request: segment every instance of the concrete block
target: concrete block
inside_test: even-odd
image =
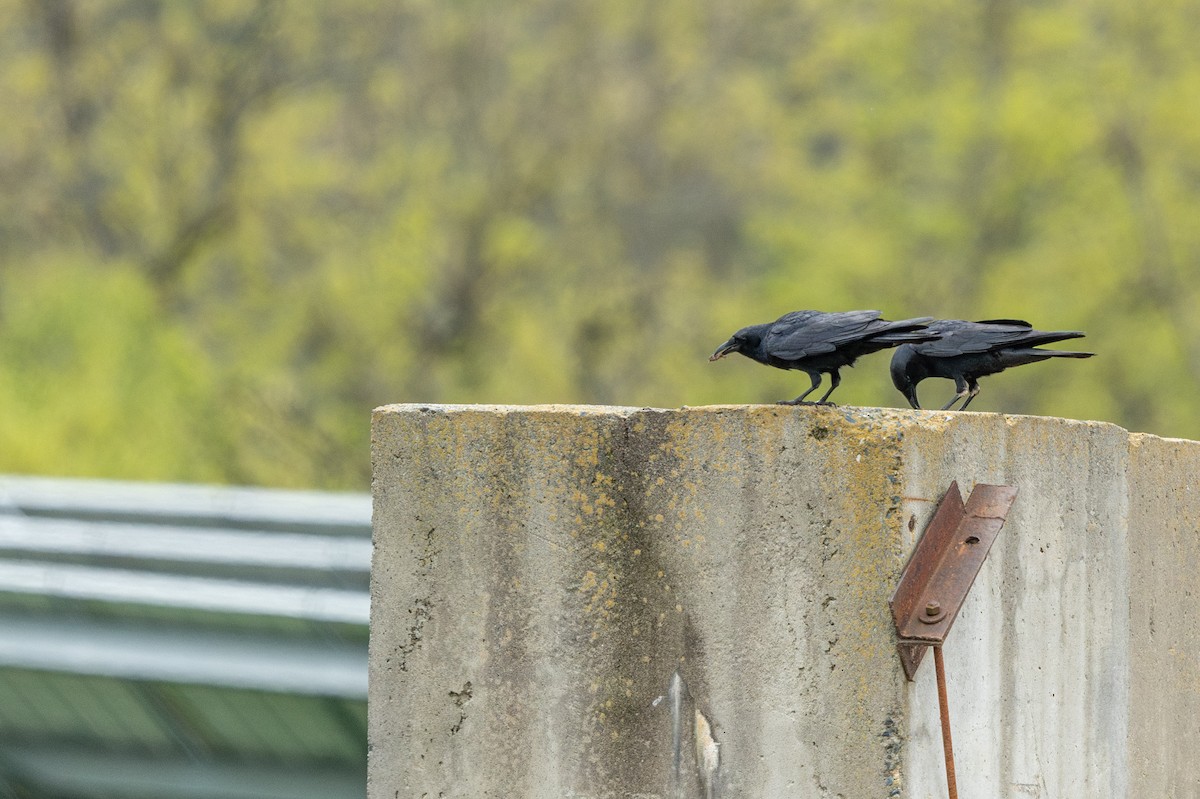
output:
[[[1131,437],[1130,460],[1131,503],[1129,541],[1130,601],[1130,797],[1200,798],[1200,759],[1196,755],[1200,730],[1200,508],[1200,443],[1136,434]]]
[[[1017,486],[1020,493],[944,647],[960,795],[980,799],[1126,796],[1128,681],[1128,570],[1125,556],[1127,511],[1127,434],[1117,426],[1045,418],[949,413],[916,415],[906,442],[906,511],[918,534],[931,514],[929,499],[952,479],[973,483],[999,483]],[[926,663],[906,695],[905,797],[947,796],[933,670]]]
[[[396,405],[377,409],[373,422],[374,528],[369,717],[369,797],[944,797],[945,793],[931,663],[923,665],[916,684],[904,682],[886,603],[912,546],[949,482],[1016,484],[1021,492],[945,648],[962,796],[1195,796],[1188,793],[1130,793],[1132,785],[1170,785],[1175,777],[1149,774],[1157,762],[1194,776],[1186,748],[1169,737],[1191,720],[1164,729],[1130,707],[1163,681],[1190,697],[1178,705],[1196,712],[1196,596],[1166,611],[1161,606],[1187,587],[1180,550],[1172,544],[1129,544],[1143,528],[1130,518],[1173,516],[1184,553],[1194,560],[1196,499],[1136,475],[1162,446],[1196,470],[1195,444],[1134,437],[1111,425],[987,414],[764,406],[680,409]],[[1129,675],[1139,635],[1159,658],[1143,685]],[[1130,763],[1144,763],[1148,777],[1130,777]],[[1148,578],[1166,557],[1171,574]],[[1147,633],[1138,624],[1152,614],[1157,626]],[[1153,706],[1170,712],[1170,697]]]

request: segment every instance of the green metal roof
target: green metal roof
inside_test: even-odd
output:
[[[371,504],[368,495],[10,477],[0,477],[0,797],[65,799],[205,797],[239,799],[365,796],[367,640]]]

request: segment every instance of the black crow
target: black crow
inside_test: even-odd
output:
[[[921,343],[903,345],[896,350],[891,361],[891,374],[894,385],[908,400],[913,408],[920,408],[916,391],[917,384],[928,376],[954,379],[957,393],[941,410],[947,410],[961,399],[966,398],[959,410],[965,410],[980,389],[977,379],[1014,367],[1056,357],[1081,358],[1093,357],[1094,353],[1034,349],[1038,345],[1085,336],[1081,331],[1041,331],[1033,329],[1030,323],[1020,320],[999,319],[976,322],[961,320],[938,320],[929,325],[928,330],[940,334],[938,339]]]
[[[931,317],[892,322],[882,319],[879,311],[869,310],[827,313],[813,310],[802,310],[785,314],[776,321],[742,328],[716,350],[709,360],[714,361],[732,352],[738,352],[758,362],[783,369],[794,369],[806,372],[812,381],[811,388],[795,399],[778,404],[824,404],[840,383],[839,369],[853,364],[858,357],[908,342],[925,342],[935,337],[924,330]],[[818,403],[808,403],[803,400],[820,385],[822,372],[830,374],[832,385]]]

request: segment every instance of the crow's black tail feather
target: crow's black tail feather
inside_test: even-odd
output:
[[[1046,350],[1035,348],[1023,348],[1021,349],[1007,349],[998,353],[1001,362],[1005,368],[1034,363],[1049,359],[1062,357],[1069,358],[1089,358],[1095,354],[1088,352]]]

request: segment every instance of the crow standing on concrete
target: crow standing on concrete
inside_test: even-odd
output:
[[[1094,356],[1092,352],[1060,351],[1034,349],[1038,345],[1085,336],[1081,331],[1037,331],[1025,320],[1002,320],[974,322],[959,320],[938,320],[929,325],[928,330],[939,334],[938,340],[903,345],[896,350],[891,361],[891,374],[894,385],[908,400],[913,408],[920,408],[916,392],[917,383],[928,377],[940,377],[954,380],[957,393],[941,410],[947,410],[961,399],[966,399],[958,410],[965,410],[979,391],[978,379],[1013,367],[1057,357],[1086,358]]]
[[[794,369],[806,372],[812,381],[809,389],[797,398],[778,404],[830,404],[826,401],[840,383],[839,368],[853,365],[858,357],[908,342],[925,342],[937,337],[924,329],[931,317],[892,322],[882,319],[879,311],[869,310],[828,313],[812,310],[790,312],[772,322],[742,328],[716,350],[709,360],[714,361],[730,353],[738,352],[758,362],[782,369]],[[821,373],[830,373],[832,385],[817,403],[803,401],[821,384]]]

